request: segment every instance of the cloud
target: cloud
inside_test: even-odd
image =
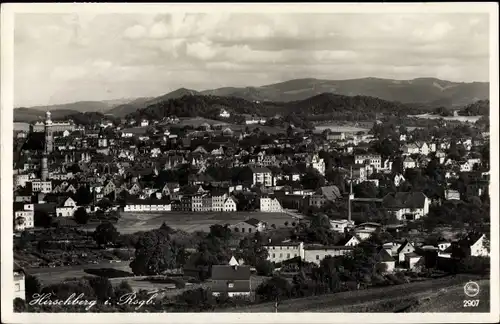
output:
[[[127,28],[124,32],[124,36],[125,38],[134,39],[139,39],[145,36],[147,32],[146,28],[144,26],[140,25],[134,25],[134,26]]]
[[[327,13],[307,14],[238,13],[218,12],[197,14],[178,12],[166,14],[17,14],[15,22],[15,105],[31,105],[52,103],[56,100],[66,101],[110,99],[114,97],[148,96],[161,94],[182,87],[205,89],[221,86],[259,85],[296,77],[312,77],[336,79],[364,77],[368,76],[403,79],[426,76],[461,81],[486,81],[489,76],[489,18],[482,14],[334,14]]]

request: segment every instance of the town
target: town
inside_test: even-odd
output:
[[[56,120],[48,110],[43,120],[31,123],[29,130],[14,131],[14,201],[13,205],[15,308],[21,311],[71,311],[68,307],[30,305],[34,293],[53,292],[65,296],[82,293],[104,301],[132,291],[143,297],[152,289],[162,293],[161,302],[136,309],[129,305],[96,306],[97,311],[237,311],[243,309],[258,311],[287,311],[306,310],[309,302],[293,303],[308,297],[349,294],[344,300],[352,299],[369,290],[378,291],[378,298],[400,298],[401,302],[410,302],[412,292],[466,282],[465,278],[482,278],[489,274],[490,204],[489,127],[483,122],[472,123],[438,119],[416,119],[379,115],[365,127],[312,126],[281,117],[239,113],[220,108],[212,118],[168,115],[162,118],[151,118],[144,114],[133,114],[121,119],[105,114],[86,123],[62,117]]]

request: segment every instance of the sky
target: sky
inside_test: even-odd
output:
[[[172,14],[75,14],[19,13],[15,16],[14,39],[14,103],[16,107],[55,104],[81,101],[158,96],[182,87],[199,90],[230,86],[259,86],[299,78],[315,78],[336,80],[367,77],[375,77],[407,80],[419,77],[433,77],[458,82],[489,81],[489,23],[487,14],[404,14],[260,13],[227,13],[185,14],[176,12]]]

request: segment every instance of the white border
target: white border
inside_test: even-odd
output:
[[[9,323],[141,323],[206,323],[231,323],[235,322],[246,323],[263,322],[286,323],[336,323],[345,322],[388,323],[453,322],[457,323],[476,322],[499,322],[499,309],[493,305],[500,305],[499,296],[499,260],[498,177],[499,158],[498,153],[499,134],[498,129],[499,100],[498,91],[499,80],[498,73],[498,5],[494,3],[476,3],[347,3],[328,4],[322,3],[222,4],[193,3],[187,4],[126,4],[122,3],[84,4],[27,3],[3,4],[1,8],[1,118],[1,202],[2,256],[1,269],[2,274],[9,274],[12,270],[13,247],[12,236],[12,177],[13,77],[13,31],[15,13],[66,13],[70,12],[89,13],[119,13],[184,12],[249,12],[324,13],[328,12],[339,13],[490,13],[490,97],[491,107],[490,122],[491,150],[491,285],[491,313],[430,313],[408,314],[354,313],[251,313],[247,314],[225,313],[194,313],[148,314],[141,313],[107,314],[58,313],[50,314],[14,314],[12,304],[13,287],[10,275],[1,275],[2,322]]]

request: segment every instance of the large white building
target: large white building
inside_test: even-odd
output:
[[[382,161],[382,159],[380,155],[372,154],[365,154],[361,155],[356,155],[354,156],[355,160],[355,164],[363,164],[366,162],[374,167],[376,171],[381,169]]]
[[[353,248],[358,242],[352,245],[327,246],[319,244],[305,244],[302,242],[289,242],[271,243],[265,246],[268,251],[268,260],[272,262],[278,263],[295,258],[299,258],[303,261],[318,264],[326,257],[329,256],[335,257],[344,255],[351,252]]]
[[[265,197],[261,197],[260,200],[260,211],[263,212],[281,212],[284,210],[283,209],[280,203],[277,199],[278,198]]]
[[[252,185],[263,185],[267,187],[269,187],[273,186],[273,178],[271,170],[270,170],[266,167],[251,167],[252,177]]]
[[[27,183],[31,185],[31,191],[34,193],[40,192],[45,193],[51,193],[52,191],[52,181],[44,181],[38,180],[34,180],[32,181]]]
[[[124,208],[124,212],[143,212],[166,211],[172,211],[172,206],[170,201],[160,200],[145,200],[147,199],[141,200],[140,199],[132,202],[127,203]]]
[[[237,211],[237,204],[235,200],[231,197],[228,197],[224,203],[223,207],[223,211],[226,212],[230,212]]]

